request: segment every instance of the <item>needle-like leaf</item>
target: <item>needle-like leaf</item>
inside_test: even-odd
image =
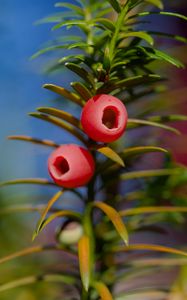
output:
[[[18,280],[11,281],[7,283],[3,284],[0,285],[0,292],[2,292],[16,288],[21,287],[28,286],[26,285],[34,284],[40,282],[46,282],[50,283],[50,282],[54,283],[69,284],[76,284],[74,283],[78,280],[72,276],[71,276],[59,274],[52,273],[54,274],[44,274],[36,276],[29,276],[17,279]]]
[[[86,101],[90,99],[93,96],[89,89],[82,83],[80,82],[72,82],[71,85],[75,91],[79,94],[82,99]]]
[[[34,138],[29,136],[21,135],[16,135],[14,136],[8,136],[8,139],[13,140],[17,140],[29,142],[36,144],[42,145],[45,146],[53,147],[57,147],[60,145],[50,140],[44,139],[40,140],[42,139]]]
[[[67,62],[66,64],[65,62],[65,66],[73,72],[80,76],[83,79],[94,87],[95,85],[95,81],[93,75],[82,67],[79,66],[79,65],[72,63]]]
[[[161,0],[144,0],[144,1],[153,5],[157,7],[162,10],[164,8],[163,3]]]
[[[109,2],[116,12],[119,13],[121,12],[121,8],[119,2],[116,0],[107,0],[107,2]]]
[[[50,107],[40,107],[36,110],[42,113],[48,114],[55,117],[60,118],[65,121],[78,128],[79,129],[81,129],[81,124],[79,120],[71,114],[62,110]]]
[[[32,240],[34,240],[37,236],[41,230],[42,226],[46,216],[48,213],[53,204],[61,197],[64,191],[62,190],[59,191],[51,198],[46,207],[42,213],[40,218],[36,226],[36,228],[33,234]]]
[[[98,208],[104,212],[113,224],[116,230],[121,237],[125,243],[127,246],[128,244],[128,239],[129,241],[128,234],[128,233],[124,223],[121,217],[117,211],[112,207],[105,203],[101,202],[95,202],[94,201],[93,206]]]
[[[121,166],[124,167],[125,165],[121,157],[120,156],[120,155],[110,148],[105,146],[106,147],[101,147],[96,150],[101,153],[107,157]]]
[[[87,145],[87,143],[86,139],[83,135],[83,134],[78,131],[75,127],[67,123],[56,117],[55,117],[41,113],[37,113],[33,112],[35,113],[29,113],[30,116],[46,121],[59,127],[62,128],[70,133],[78,139],[83,143],[86,145]]]
[[[115,299],[113,298],[111,293],[108,288],[103,282],[99,281],[93,283],[93,287],[97,290],[97,292],[101,298],[101,300],[111,300]]]
[[[22,250],[15,252],[14,253],[9,255],[2,258],[0,258],[0,264],[11,261],[17,258],[22,257],[35,253],[37,253],[45,251],[56,250],[61,250],[55,245],[40,245],[38,246],[37,246],[26,248]]]
[[[187,257],[187,252],[173,248],[169,247],[161,246],[162,245],[146,244],[132,244],[127,247],[121,246],[115,246],[111,249],[115,252],[132,251],[140,250],[151,251],[161,252],[165,253],[174,254],[178,255],[185,256]]]
[[[87,235],[83,235],[80,239],[78,245],[78,246],[79,266],[80,270],[81,279],[85,290],[88,291],[90,285],[91,269],[91,256],[90,251],[91,253],[90,245],[90,241],[88,236]]]
[[[120,211],[120,215],[122,216],[137,215],[142,214],[159,213],[174,213],[176,212],[187,213],[187,207],[173,206],[149,206],[145,207],[142,207],[132,208]]]
[[[122,160],[126,160],[127,158],[139,155],[142,155],[147,153],[156,152],[160,152],[167,153],[169,152],[165,149],[160,147],[152,146],[140,146],[138,147],[132,147],[126,148],[122,151],[119,153],[120,157]],[[108,168],[113,167],[112,171],[115,168],[117,168],[119,167],[110,160],[109,160],[98,166],[97,172],[102,172],[106,173],[108,170]]]
[[[151,126],[160,128],[164,129],[168,131],[170,131],[178,135],[180,135],[180,131],[179,131],[173,127],[165,125],[161,123],[159,123],[152,121],[147,120],[133,119],[129,118],[128,121],[127,128],[135,128],[139,126]]]
[[[50,223],[54,220],[59,217],[70,217],[71,219],[75,219],[80,221],[81,217],[82,216],[78,213],[70,210],[62,210],[64,211],[59,211],[54,213],[44,220],[42,222],[40,226],[39,232],[40,232]]]
[[[45,88],[58,94],[77,104],[82,107],[84,105],[84,101],[76,94],[67,90],[68,89],[63,88],[63,87],[52,84],[45,84],[44,83],[43,88]]]
[[[33,184],[44,185],[48,185],[56,187],[58,187],[54,182],[47,180],[49,179],[39,178],[19,178],[21,179],[7,180],[9,181],[0,182],[0,187],[6,186],[9,185],[26,184]]]
[[[120,179],[123,180],[127,180],[141,178],[151,177],[158,176],[167,176],[177,174],[179,174],[181,170],[180,168],[172,168],[170,169],[162,169],[148,170],[134,171],[126,173],[120,175]]]
[[[131,32],[123,33],[121,37],[121,38],[136,37],[144,40],[151,45],[155,44],[154,43],[154,40],[153,39],[148,33],[141,31],[137,32],[133,31]]]
[[[64,7],[74,11],[79,15],[82,16],[84,16],[84,12],[83,8],[79,7],[81,6],[76,5],[66,2],[57,2],[55,5],[55,7]]]

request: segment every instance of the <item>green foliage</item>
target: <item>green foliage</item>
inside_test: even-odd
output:
[[[33,253],[47,251],[63,251],[75,259],[76,263],[70,262],[72,268],[71,277],[67,274],[45,274],[40,277],[35,276],[21,278],[17,280],[0,286],[1,291],[41,281],[56,281],[76,286],[78,294],[71,296],[84,300],[97,300],[128,299],[128,292],[138,297],[137,291],[128,291],[123,295],[118,294],[116,284],[128,278],[128,273],[135,279],[138,273],[136,265],[137,261],[149,272],[154,272],[141,257],[139,251],[146,251],[143,255],[149,255],[149,251],[165,253],[165,257],[159,259],[161,269],[164,258],[168,259],[170,267],[175,260],[176,265],[180,263],[180,256],[187,256],[185,250],[158,245],[140,243],[136,244],[129,243],[129,236],[140,231],[147,231],[155,232],[164,231],[161,224],[165,220],[170,223],[172,217],[176,224],[183,220],[183,213],[187,213],[186,204],[186,195],[177,194],[177,188],[183,188],[187,181],[186,171],[183,167],[173,163],[169,151],[159,146],[159,130],[163,129],[173,134],[181,133],[171,125],[164,124],[173,121],[187,121],[187,116],[174,114],[167,114],[159,116],[155,110],[144,112],[143,108],[136,109],[137,102],[141,102],[143,97],[156,96],[162,89],[162,82],[166,79],[157,73],[153,63],[163,62],[179,68],[185,67],[182,62],[156,47],[154,36],[160,36],[186,43],[186,38],[166,32],[149,31],[149,26],[144,23],[150,15],[156,14],[159,20],[160,15],[187,20],[187,17],[177,13],[160,11],[164,8],[161,0],[129,0],[125,1],[111,0],[102,1],[82,0],[76,0],[72,3],[66,2],[59,2],[55,6],[63,11],[60,14],[43,19],[40,23],[49,22],[55,23],[51,30],[62,31],[62,37],[57,38],[57,44],[48,46],[34,54],[32,59],[51,51],[58,52],[59,56],[51,69],[60,71],[65,68],[77,77],[77,81],[70,83],[70,90],[54,84],[45,84],[43,87],[61,96],[63,100],[70,101],[81,109],[92,96],[101,93],[109,93],[121,99],[128,106],[135,105],[133,115],[129,117],[127,128],[127,144],[117,142],[110,145],[97,143],[89,139],[83,131],[79,119],[66,111],[51,107],[41,107],[29,115],[42,121],[46,121],[63,129],[75,137],[91,151],[96,161],[96,173],[90,183],[85,187],[86,193],[76,189],[69,190],[82,201],[83,209],[81,213],[71,209],[63,210],[56,206],[57,200],[62,196],[63,200],[66,189],[62,190],[54,183],[46,179],[37,178],[17,179],[0,183],[0,187],[9,185],[24,184],[35,184],[51,186],[58,190],[45,206],[27,206],[7,207],[3,213],[39,211],[41,215],[33,235],[33,239],[53,220],[66,217],[69,221],[76,220],[82,224],[84,233],[76,246],[59,245],[58,239],[54,245],[47,245],[28,248],[1,259],[1,263]],[[136,170],[137,157],[156,152],[160,154],[162,165],[159,169],[146,169]],[[29,142],[48,147],[59,147],[54,140],[45,140],[21,135],[9,136],[9,139]],[[145,287],[145,293],[149,293],[151,299],[155,292],[159,295],[167,294],[168,290],[164,291],[160,288]],[[127,188],[129,180],[139,186],[133,190],[129,189],[123,191],[122,181]],[[134,141],[131,133],[140,130],[139,140]],[[76,35],[70,34],[63,38],[66,29],[70,30],[75,29]],[[117,256],[119,252],[122,258],[122,264],[118,263]],[[141,30],[141,24],[146,25],[147,29]],[[154,144],[149,145],[150,135]],[[64,56],[64,49],[68,50],[68,54]],[[126,244],[121,246],[121,238]],[[145,125],[150,131],[144,131]],[[77,277],[77,269],[81,271]],[[182,203],[178,204],[179,196]],[[97,216],[98,211],[103,212]],[[129,256],[132,251],[134,256]]]

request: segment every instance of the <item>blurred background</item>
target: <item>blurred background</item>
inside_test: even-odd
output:
[[[59,10],[54,8],[55,0],[34,0],[30,1],[0,0],[1,9],[0,14],[1,51],[0,60],[0,129],[0,146],[1,150],[0,163],[0,181],[18,178],[37,177],[48,177],[46,165],[46,160],[51,150],[22,142],[7,141],[6,137],[10,135],[23,134],[46,139],[52,139],[66,143],[75,140],[64,133],[62,137],[61,130],[27,116],[28,112],[34,111],[36,107],[56,105],[56,101],[50,92],[41,88],[44,83],[53,83],[65,86],[72,80],[70,72],[46,74],[44,65],[50,58],[39,58],[35,60],[30,60],[31,55],[47,44],[47,40],[53,40],[58,33],[51,32],[51,24],[33,25],[36,21]],[[0,215],[0,255],[4,256],[31,244],[31,234],[38,216],[37,214]],[[23,186],[19,187],[13,187],[3,188],[0,192],[2,211],[4,206],[25,203],[45,203],[54,192],[47,188]],[[30,259],[21,259],[21,265],[17,259],[14,263],[2,264],[0,275],[0,282],[4,283],[19,274],[26,275],[33,273],[35,269],[40,270],[58,268],[58,257],[48,256],[47,263],[43,255],[39,260],[36,255]],[[170,77],[171,103],[170,111],[187,114],[187,71],[174,69],[165,65],[160,67],[164,73]],[[43,288],[41,283],[33,291],[30,287],[17,289],[12,291],[0,293],[0,299],[5,300],[13,299],[17,300],[52,299],[61,299],[61,289],[48,287]],[[184,133],[181,137],[174,137],[170,135],[165,135],[161,142],[172,149],[175,160],[180,163],[187,165],[187,130],[185,121],[175,125]],[[178,19],[161,18],[157,22],[157,17],[153,15],[152,20],[155,30],[160,30],[164,27],[166,31],[187,36],[186,24]],[[169,48],[170,53],[175,55],[185,63],[187,63],[187,46],[176,43],[161,38],[157,40],[158,47]],[[173,10],[187,15],[187,5],[186,0],[166,0],[165,10]],[[48,236],[42,234],[41,241],[49,242],[50,236],[50,231]],[[58,107],[65,107],[63,103],[58,103]],[[182,230],[180,240],[184,239]],[[71,204],[63,203],[65,207]],[[80,114],[76,110],[74,114]]]

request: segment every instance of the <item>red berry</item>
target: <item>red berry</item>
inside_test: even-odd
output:
[[[82,126],[87,135],[92,139],[99,142],[106,142],[104,143],[112,142],[118,139],[124,132],[126,127],[128,115],[125,107],[123,103],[117,98],[111,95],[101,94],[95,96],[88,100],[82,111],[81,120]]]
[[[95,168],[95,164],[92,155],[84,148],[74,144],[70,144],[66,145],[63,145],[59,147],[54,151],[50,154],[48,161],[48,168],[50,176],[51,176],[57,185],[68,188],[73,188],[81,186],[86,184],[90,180],[94,173]]]

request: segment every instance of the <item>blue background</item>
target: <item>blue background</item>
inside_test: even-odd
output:
[[[39,26],[33,25],[36,21],[59,11],[59,9],[54,7],[56,1],[52,0],[28,0],[22,1],[4,0],[0,0],[1,7],[0,18],[1,49],[0,62],[0,124],[1,128],[0,133],[0,181],[3,181],[20,178],[31,178],[36,177],[49,178],[47,167],[47,159],[53,148],[40,146],[25,142],[13,141],[7,140],[7,135],[27,135],[44,139],[52,139],[60,143],[64,143],[75,142],[76,140],[65,132],[58,128],[40,120],[28,116],[27,113],[35,111],[36,107],[45,106],[57,106],[54,94],[42,88],[43,83],[53,83],[66,86],[71,79],[68,74],[56,75],[48,75],[43,72],[44,65],[47,60],[42,57],[35,60],[30,60],[31,55],[41,48],[58,33],[51,32],[52,24],[43,24]],[[47,201],[54,193],[54,189],[49,187],[26,185],[4,187],[1,191],[4,196],[5,201],[12,204],[17,202],[30,203],[36,201]],[[69,107],[64,103],[58,105],[68,111]],[[69,201],[63,205],[71,206],[71,202]]]
[[[4,0],[0,0],[1,8],[0,14],[1,18],[0,24],[1,42],[0,69],[0,101],[1,105],[0,114],[0,123],[1,127],[0,134],[0,145],[1,149],[0,164],[0,180],[5,180],[23,177],[47,177],[46,159],[52,149],[34,145],[25,142],[9,141],[5,137],[9,135],[19,135],[24,134],[40,138],[53,139],[64,143],[74,141],[72,137],[68,136],[65,132],[49,124],[27,116],[28,112],[34,111],[36,107],[43,106],[55,106],[55,96],[49,91],[42,89],[43,83],[57,83],[65,86],[69,80],[68,75],[63,73],[61,77],[58,75],[48,75],[43,73],[43,65],[46,60],[39,58],[35,60],[30,60],[31,55],[44,46],[48,40],[53,39],[56,33],[51,32],[51,24],[46,24],[38,26],[34,25],[34,22],[42,18],[59,11],[59,9],[54,7],[56,1],[52,0],[28,0],[22,1]],[[14,191],[9,188],[9,193]],[[23,187],[22,190],[29,190]]]

